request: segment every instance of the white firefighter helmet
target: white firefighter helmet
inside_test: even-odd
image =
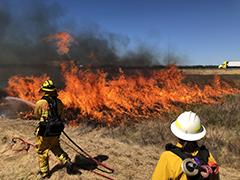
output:
[[[174,135],[179,138],[183,140],[190,141],[195,141],[199,140],[205,136],[206,134],[206,130],[204,126],[201,123],[200,119],[196,113],[189,111],[185,111],[184,113],[180,114],[176,120],[171,124],[171,130]]]

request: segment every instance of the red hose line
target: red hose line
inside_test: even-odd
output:
[[[86,156],[92,160],[98,165],[103,167],[111,171],[110,173],[113,173],[114,171],[113,169],[109,167],[105,164],[101,163],[103,162],[98,161],[95,159],[85,151],[78,145],[63,131],[63,133],[67,138],[70,142],[71,142],[81,151],[86,155],[84,156]],[[107,179],[112,180],[114,179],[105,175],[92,170],[90,171],[92,172]],[[70,145],[64,141],[64,143],[65,143],[75,151],[79,154],[81,154],[80,152]]]
[[[98,161],[95,159],[90,155],[86,152],[78,145],[63,131],[63,133],[73,144],[87,156],[99,165],[109,170],[113,173],[115,171],[113,169],[109,167],[105,164],[101,163],[103,162]]]

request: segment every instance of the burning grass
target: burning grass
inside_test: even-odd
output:
[[[219,76],[215,76],[211,79],[211,83],[200,86],[194,82],[184,82],[186,78],[183,73],[174,66],[161,70],[152,70],[146,74],[139,72],[132,74],[128,74],[121,69],[114,75],[102,70],[80,69],[74,63],[62,64],[62,74],[64,81],[65,87],[59,91],[59,96],[67,108],[67,116],[69,120],[78,120],[86,118],[95,120],[101,123],[113,124],[117,124],[132,120],[150,119],[152,117],[160,117],[163,112],[178,111],[180,106],[191,104],[214,104],[220,101],[220,98],[225,95],[239,93],[238,89],[221,80]],[[16,76],[10,78],[6,89],[9,95],[19,97],[34,102],[40,98],[38,91],[43,81],[50,78],[46,75],[38,77],[28,76],[30,77]]]
[[[240,95],[231,95],[222,98],[222,103],[218,104],[206,105],[187,105],[183,106],[176,112],[168,112],[157,118],[153,118],[148,121],[143,121],[140,123],[130,123],[123,126],[112,128],[109,127],[108,130],[104,131],[103,136],[114,138],[119,140],[125,143],[132,144],[137,144],[143,146],[153,146],[163,150],[165,144],[170,142],[175,143],[176,139],[172,134],[170,130],[170,126],[171,122],[175,120],[180,113],[186,110],[190,110],[196,112],[200,117],[203,123],[207,130],[206,138],[200,141],[200,144],[204,143],[210,150],[220,165],[222,165],[233,168],[238,169],[240,168],[240,156],[239,158],[240,150],[239,144],[240,142],[240,135],[239,131],[240,127],[240,113],[239,108]]]
[[[122,126],[110,126],[100,127],[98,121],[89,121],[88,118],[83,118],[78,124],[77,128],[67,127],[66,130],[70,134],[73,139],[77,140],[79,144],[85,148],[93,154],[103,153],[110,156],[108,163],[113,164],[117,172],[113,175],[118,179],[149,179],[151,176],[160,154],[163,150],[165,144],[170,142],[174,143],[176,139],[170,131],[170,123],[175,120],[180,113],[186,110],[191,110],[199,114],[207,130],[207,135],[201,143],[205,143],[219,163],[221,168],[221,179],[239,179],[240,159],[239,156],[240,151],[239,142],[240,115],[239,108],[240,95],[228,95],[218,99],[220,103],[214,104],[183,104],[175,111],[170,111],[162,113],[157,117],[148,118],[148,121],[134,122],[131,118]],[[28,137],[33,134],[34,128],[31,129],[31,122],[17,120],[17,130],[10,120],[5,125],[1,124],[3,131],[2,136],[6,136],[6,131],[10,139],[14,130],[16,134],[24,134],[24,137]],[[12,164],[8,161],[3,160],[1,164],[11,164],[11,167],[21,166],[25,169],[21,170],[22,174],[26,174],[26,169],[28,163],[22,165],[15,162]],[[25,153],[24,158],[31,157],[30,161],[36,162],[31,153],[28,157]],[[56,176],[62,177],[61,171],[55,173]],[[20,176],[17,172],[13,172],[11,176]],[[89,176],[86,172],[83,172],[82,177]],[[34,169],[37,171],[37,163]],[[67,147],[68,153],[70,150]],[[125,167],[131,167],[130,169]]]

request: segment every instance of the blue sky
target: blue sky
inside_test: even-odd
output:
[[[127,48],[134,48],[141,44],[148,46],[156,51],[163,52],[172,52],[186,59],[185,64],[192,65],[216,65],[222,63],[225,59],[232,60],[240,60],[240,1],[236,0],[75,0],[57,0],[64,13],[60,23],[68,22],[69,30],[76,31],[80,30],[90,24],[97,24],[96,28],[99,28],[104,31],[117,34],[124,37],[128,37],[130,41]],[[55,1],[45,1],[50,3]],[[72,26],[76,27],[73,30]]]

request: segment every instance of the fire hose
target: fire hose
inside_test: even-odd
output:
[[[23,139],[19,137],[14,137],[13,139],[12,137],[11,146],[11,150],[13,146],[13,145],[17,143],[17,141],[20,141],[22,145],[25,145],[21,148],[13,151],[19,151],[17,152],[22,151],[24,150],[28,152],[31,146],[34,147],[35,147],[35,145],[26,141]]]
[[[198,165],[195,160],[190,158],[186,158],[185,161],[184,159],[181,166],[184,173],[188,176],[194,176],[200,173],[203,178],[207,178],[210,174],[218,174],[219,172],[219,166],[215,163],[209,163],[206,165]]]
[[[87,157],[93,161],[98,165],[103,167],[109,171],[107,171],[103,170],[97,167],[96,169],[100,170],[101,171],[109,174],[114,172],[114,170],[101,162],[97,160],[91,156],[78,145],[63,131],[63,133],[67,138],[70,141],[82,152],[84,153],[84,155],[77,150],[77,149],[73,147],[62,139],[61,140],[76,152],[81,155],[85,157],[85,158]],[[11,143],[11,149],[14,151],[21,152],[19,151],[24,151],[24,150],[28,152],[30,148],[31,147],[35,147],[35,145],[19,137],[13,137]],[[91,170],[89,171],[95,174],[110,180],[113,180],[113,178],[112,178],[100,173],[93,170]],[[20,142],[20,144],[25,145],[21,148],[16,150],[14,150],[12,148],[19,140]]]
[[[105,164],[97,160],[91,156],[78,145],[63,131],[63,133],[69,141],[75,145],[80,151],[84,153],[85,157],[87,157],[93,161],[99,166],[101,166],[106,169],[109,171],[107,171],[103,170],[97,167],[97,169],[101,171],[109,174],[114,172],[114,169],[113,169],[109,167]],[[21,151],[25,150],[27,151],[27,153],[31,146],[34,147],[35,147],[35,145],[24,140],[24,139],[17,137],[13,137],[15,138],[12,138],[11,146],[11,150],[13,146],[18,140],[25,146],[22,148],[14,151]],[[36,107],[34,106],[36,105],[28,101],[25,102],[25,101],[19,98],[11,97],[7,97],[10,99],[18,100],[27,103],[32,107]],[[95,174],[110,180],[113,180],[113,178],[112,178],[100,173],[93,170],[89,170],[94,173],[96,173]],[[77,153],[82,155],[81,153],[71,146],[69,144],[69,148],[70,147],[76,151]],[[67,144],[66,141],[65,143]]]
[[[109,171],[106,171],[99,168],[96,168],[99,170],[103,172],[108,173],[110,174],[114,172],[114,169],[113,169],[109,167],[105,164],[97,160],[90,155],[85,151],[77,144],[63,131],[63,133],[68,140],[73,144],[83,153],[85,157],[87,157],[94,162],[99,166],[101,166],[106,169]],[[89,170],[94,173],[95,173],[95,174],[103,177],[110,180],[113,180],[113,178],[107,176],[93,170]],[[72,148],[75,152],[78,152],[76,153],[83,155],[80,152],[70,145],[68,143],[68,146]],[[65,141],[64,142],[67,144]]]

